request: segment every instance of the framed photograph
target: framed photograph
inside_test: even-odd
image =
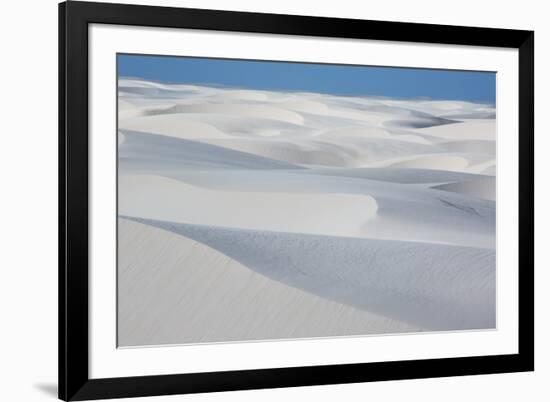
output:
[[[533,310],[534,264],[533,220],[534,82],[534,32],[527,31],[82,2],[72,1],[59,5],[59,397],[64,401],[525,371],[534,370]]]

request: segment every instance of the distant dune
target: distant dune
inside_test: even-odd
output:
[[[458,101],[404,100],[220,88],[119,79],[119,175],[119,304],[118,341],[121,346],[358,335],[495,328],[495,139],[495,108],[489,105]]]

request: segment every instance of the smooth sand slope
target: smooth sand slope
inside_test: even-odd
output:
[[[238,261],[208,245],[181,234],[158,229],[154,226],[120,218],[118,231],[121,235],[119,269],[119,330],[123,336],[121,343],[126,346],[174,344],[196,342],[214,342],[288,338],[342,335],[343,328],[346,335],[353,335],[417,331],[421,329],[383,315],[379,315],[328,299],[272,279],[247,267]],[[156,269],[151,273],[152,265]]]
[[[121,346],[227,341],[495,328],[495,111],[492,106],[458,101],[402,100],[215,88],[121,79],[119,83],[119,342]]]

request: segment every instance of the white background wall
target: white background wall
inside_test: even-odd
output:
[[[2,1],[0,45],[3,54],[0,63],[0,269],[0,401],[42,401],[55,399],[57,367],[57,1],[51,0]],[[165,397],[154,399],[161,401],[264,401],[297,400],[344,401],[382,400],[463,401],[467,400],[544,401],[549,399],[548,381],[550,377],[550,325],[548,317],[550,294],[547,290],[550,280],[546,225],[550,224],[547,206],[550,202],[546,178],[550,168],[550,159],[546,154],[550,145],[549,101],[550,31],[545,2],[533,0],[508,2],[493,0],[463,0],[450,2],[438,0],[327,1],[309,0],[254,1],[250,0],[156,1],[148,0],[141,3],[177,6],[354,18],[527,29],[536,31],[536,243],[536,328],[537,344],[536,373],[529,373],[389,382]]]

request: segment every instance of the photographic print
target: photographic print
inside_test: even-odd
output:
[[[121,347],[395,334],[443,331],[487,330],[496,328],[496,260],[495,256],[496,166],[496,73],[489,72],[145,55],[117,54],[118,195],[117,338]]]

